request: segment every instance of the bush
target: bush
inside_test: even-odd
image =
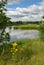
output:
[[[44,23],[43,23],[41,24],[40,25],[40,39],[44,41]]]

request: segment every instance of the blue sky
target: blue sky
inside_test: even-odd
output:
[[[44,14],[44,0],[8,0],[8,3],[5,7],[9,10],[5,13],[8,14],[6,15],[10,17],[12,21],[20,21],[18,20],[22,21],[20,20],[25,21],[39,21],[43,18],[41,18]]]
[[[25,0],[21,1],[22,2],[15,4],[17,3],[14,3],[6,5],[7,8],[13,8],[20,7],[24,8],[22,7],[27,7],[34,4],[38,5],[42,0]]]

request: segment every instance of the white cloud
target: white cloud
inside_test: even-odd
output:
[[[34,21],[41,20],[41,16],[44,15],[44,1],[43,1],[38,5],[32,4],[34,5],[29,6],[26,8],[22,8],[18,7],[14,10],[11,9],[5,13],[10,17],[11,17],[11,20],[14,21],[20,21],[18,20],[27,21]],[[14,1],[15,0],[13,0],[13,1]]]
[[[0,1],[1,1],[2,0],[0,0]]]

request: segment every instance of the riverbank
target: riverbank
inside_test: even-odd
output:
[[[27,24],[29,25],[24,25],[14,26],[14,29],[39,29],[39,26],[41,25],[35,24]]]
[[[10,44],[4,44],[4,45],[0,47],[0,51],[1,52],[3,53],[0,53],[0,61],[0,65],[5,65],[3,64],[8,65],[15,65],[13,64],[18,65],[41,65],[39,64],[44,65],[44,42],[39,39],[33,39],[31,40],[22,40],[15,42],[14,42]],[[2,50],[3,48],[3,51],[1,51]],[[14,43],[14,44],[13,45],[13,43]]]

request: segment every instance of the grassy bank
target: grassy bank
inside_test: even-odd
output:
[[[21,40],[16,42],[15,41],[13,45],[13,43],[9,44],[5,44],[1,46],[0,47],[0,65],[44,65],[44,42],[38,39],[35,39],[31,40]]]
[[[35,24],[30,24],[28,25],[24,25],[14,26],[14,29],[39,29],[39,25]]]

